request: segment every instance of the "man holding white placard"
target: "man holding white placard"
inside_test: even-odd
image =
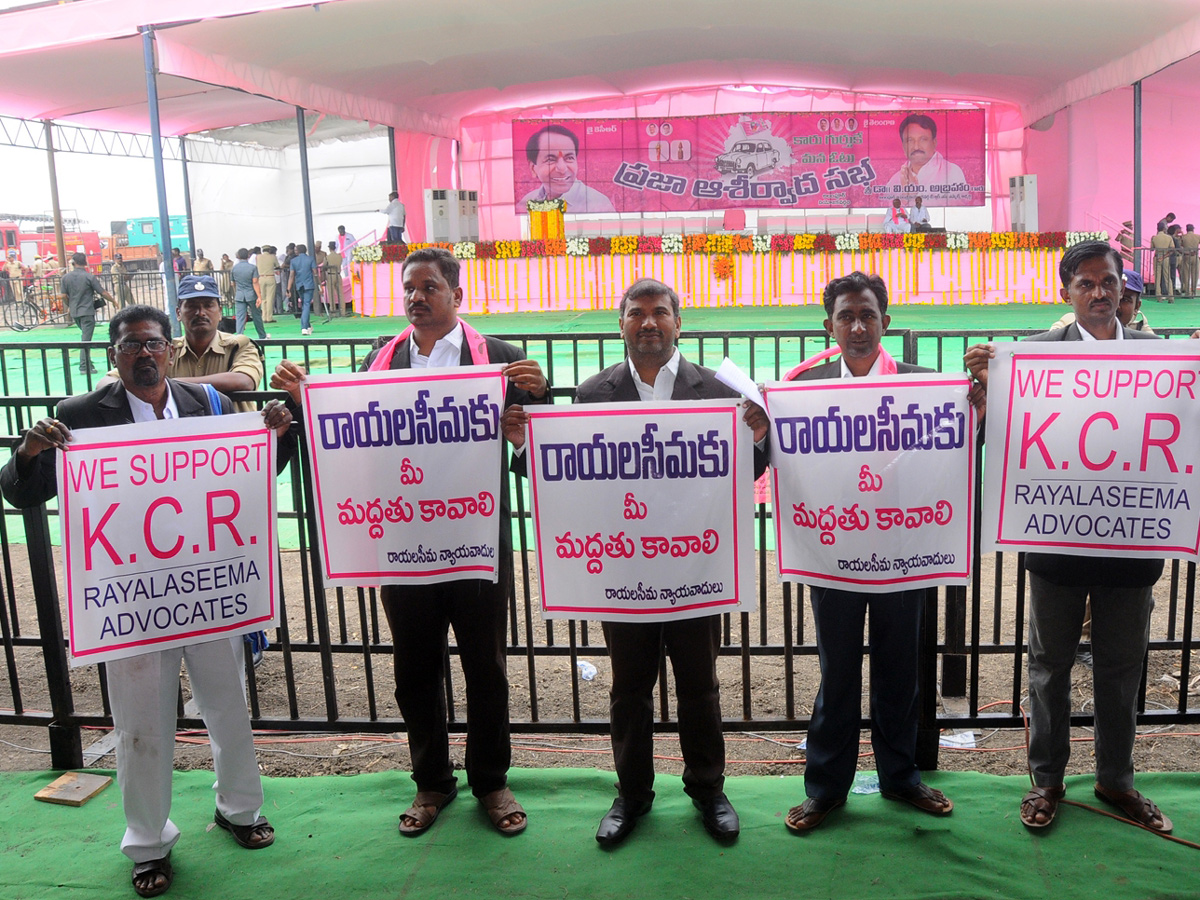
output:
[[[458,793],[450,758],[443,662],[449,628],[453,626],[467,689],[467,781],[497,830],[507,836],[525,831],[528,816],[507,787],[507,771],[511,763],[505,633],[512,565],[511,527],[507,481],[499,502],[498,581],[471,578],[427,584],[382,584],[380,596],[392,632],[398,704],[407,727],[417,793],[412,805],[400,816],[399,833],[411,837],[426,833],[444,808]],[[550,388],[537,361],[527,360],[519,348],[489,336],[481,335],[456,315],[462,299],[459,261],[447,251],[430,247],[407,255],[403,267],[404,305],[411,327],[373,351],[363,363],[363,371],[457,367],[503,363],[508,384],[504,405],[548,402]],[[298,404],[305,371],[287,360],[279,365],[271,381],[272,388],[287,390]]]
[[[685,790],[701,813],[704,826],[717,840],[734,840],[741,831],[737,813],[723,791],[725,758],[716,661],[720,645],[720,615],[651,622],[602,622],[614,676],[610,696],[611,731],[619,794],[600,824],[595,839],[606,847],[620,842],[634,830],[638,818],[649,811],[654,798],[653,725],[653,692],[663,649],[670,657],[675,678]],[[684,360],[675,344],[681,325],[678,295],[664,283],[645,277],[628,288],[621,300],[619,322],[628,358],[584,381],[577,390],[576,403],[688,401],[739,397],[738,393],[718,382],[713,371]],[[744,416],[755,438],[755,478],[765,470],[766,458],[761,446],[767,436],[767,419],[760,407],[754,406]],[[505,434],[516,446],[524,446],[526,420],[519,408],[510,408],[504,416]]]
[[[869,615],[869,630],[871,739],[881,791],[886,798],[905,802],[938,817],[950,814],[954,805],[945,795],[923,783],[916,761],[918,729],[918,644],[925,589],[870,593],[809,585],[821,675],[808,734],[805,773],[806,801],[788,812],[784,824],[795,833],[805,833],[819,826],[830,812],[844,804],[852,786],[858,757],[861,714],[863,633]],[[804,381],[933,372],[928,369],[893,360],[880,343],[889,324],[887,288],[881,278],[857,272],[832,281],[824,287],[825,328],[836,341],[841,360],[819,365],[800,365],[783,379]]]
[[[131,882],[139,896],[152,897],[167,892],[174,877],[169,855],[181,832],[169,818],[180,662],[185,660],[192,691],[210,735],[217,780],[215,821],[247,849],[262,849],[274,842],[274,830],[260,813],[263,794],[241,679],[241,636],[231,641],[225,637],[108,661],[108,687],[117,740],[117,768],[127,826],[121,849],[134,863]],[[206,386],[175,381],[165,375],[173,354],[170,320],[162,311],[146,306],[127,306],[110,319],[109,363],[116,367],[120,380],[82,396],[63,400],[53,417],[41,420],[27,432],[0,474],[4,498],[17,507],[30,507],[57,495],[57,452],[73,440],[72,430],[233,412],[229,399]],[[264,424],[282,437],[292,423],[291,413],[278,401],[271,401],[263,411]]]
[[[1065,794],[1064,776],[1070,753],[1071,676],[1086,610],[1090,598],[1095,716],[1096,797],[1120,809],[1127,818],[1151,830],[1170,833],[1173,824],[1154,803],[1134,789],[1133,749],[1136,732],[1137,704],[1153,606],[1153,587],[1163,572],[1163,560],[1032,552],[1025,555],[1030,584],[1028,672],[1030,685],[1029,764],[1033,784],[1021,802],[1020,819],[1031,830],[1050,826]],[[1120,253],[1104,241],[1078,243],[1065,252],[1059,266],[1062,299],[1072,304],[1076,318],[1074,324],[1024,339],[1035,342],[1148,340],[1156,337],[1123,326],[1118,318],[1123,262]],[[963,359],[972,375],[986,388],[992,345],[971,346]],[[1027,438],[1030,445],[1040,441],[1040,431]]]

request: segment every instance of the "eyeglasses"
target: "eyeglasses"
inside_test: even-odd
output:
[[[128,340],[114,344],[115,348],[120,354],[128,356],[137,356],[144,347],[151,355],[165,352],[170,345],[169,341],[162,339],[151,339],[146,341]]]

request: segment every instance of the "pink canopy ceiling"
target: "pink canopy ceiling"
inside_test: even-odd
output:
[[[1129,83],[1200,51],[1200,20],[1196,3],[1153,0],[1009,0],[1001,4],[940,0],[753,0],[735,5],[701,0],[577,0],[570,4],[540,0],[508,3],[450,0],[427,4],[389,0],[338,0],[302,6],[257,0],[84,0],[77,3],[5,13],[0,51],[0,114],[70,121],[95,127],[147,131],[147,117],[139,24],[157,24],[164,133],[177,134],[288,117],[296,105],[343,118],[368,120],[415,132],[457,138],[463,117],[704,85],[755,84],[935,98],[961,98],[1011,105],[1026,125],[1077,100]]]

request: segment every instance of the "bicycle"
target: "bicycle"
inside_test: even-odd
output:
[[[59,287],[55,282],[66,270],[62,269],[33,280],[25,286],[22,299],[6,304],[4,308],[5,324],[14,331],[25,332],[44,324],[58,324],[69,325],[73,321],[66,308],[66,295],[60,292]]]

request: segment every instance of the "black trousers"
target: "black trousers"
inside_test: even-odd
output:
[[[465,766],[468,783],[477,798],[505,786],[511,757],[505,642],[511,558],[505,563],[503,555],[497,584],[475,579],[428,585],[383,585],[380,594],[393,638],[397,701],[408,730],[413,775],[418,791],[450,792],[457,783],[450,763],[444,665],[449,627],[453,627],[466,686],[467,709]]]
[[[635,802],[651,801],[654,797],[653,730],[653,692],[662,648],[670,658],[675,681],[680,742],[685,765],[683,777],[686,792],[694,798],[704,800],[723,790],[725,757],[716,662],[720,643],[720,616],[703,617],[656,623],[602,622],[612,668],[612,686],[610,694],[611,735],[620,795]]]

